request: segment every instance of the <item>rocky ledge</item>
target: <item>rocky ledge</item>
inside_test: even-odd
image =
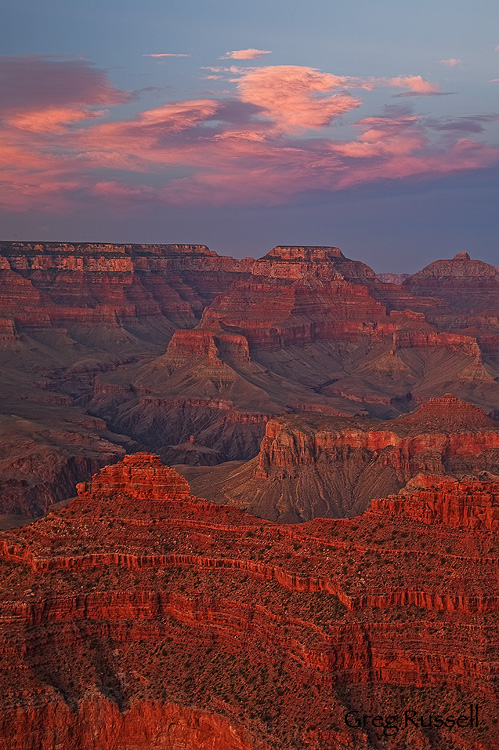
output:
[[[79,487],[78,496],[68,506],[24,528],[0,536],[0,703],[0,750],[103,750],[108,748],[212,750],[312,750],[429,747],[493,750],[499,742],[493,709],[499,662],[498,583],[499,541],[488,523],[467,522],[498,502],[499,483],[487,482],[433,484],[419,504],[433,512],[415,513],[412,495],[389,498],[356,518],[283,526],[190,495],[187,483],[156,456],[144,453],[126,457]],[[479,707],[479,726],[434,726],[430,737],[420,726],[401,727],[395,743],[373,727],[350,728],[345,721],[347,711],[375,714],[436,713],[458,716],[469,711],[469,703]],[[445,510],[451,507],[468,509],[460,516]]]

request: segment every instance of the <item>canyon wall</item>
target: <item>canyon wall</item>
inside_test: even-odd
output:
[[[0,534],[0,618],[1,690],[0,747],[27,750],[98,750],[109,747],[149,749],[264,750],[302,747],[311,750],[428,747],[425,730],[411,725],[401,728],[396,743],[370,726],[357,728],[345,724],[346,712],[436,712],[460,716],[478,704],[479,727],[434,727],[433,746],[493,750],[499,741],[492,711],[499,651],[497,568],[499,560],[496,527],[477,520],[499,501],[499,482],[445,482],[426,491],[375,501],[371,510],[351,520],[317,519],[309,523],[283,526],[190,495],[187,482],[153,455],[139,453],[105,469],[78,489],[78,496],[67,506],[30,525]]]
[[[288,416],[268,421],[258,456],[224,475],[223,482],[218,483],[215,471],[189,473],[188,469],[183,469],[196,491],[217,502],[233,504],[259,516],[284,523],[308,521],[316,517],[341,517],[358,515],[367,508],[372,498],[381,498],[399,491],[410,482],[426,475],[437,477],[499,476],[499,422],[488,417],[477,407],[448,394],[440,398],[432,399],[413,413],[386,421],[355,418],[328,417],[314,414]]]
[[[380,280],[366,264],[346,258],[338,247],[278,246],[258,260],[221,257],[203,245],[0,242],[0,428],[6,453],[0,464],[0,514],[37,516],[70,493],[70,486],[125,450],[154,450],[168,460],[200,467],[253,459],[258,455],[268,421],[299,414],[346,418],[394,419],[447,392],[496,416],[499,399],[499,336],[497,332],[496,268],[465,257],[437,262],[399,285]],[[316,513],[327,514],[331,489],[320,480],[309,493],[326,498],[289,519],[307,518]],[[361,490],[358,497],[345,496],[336,508],[343,513],[362,511],[368,498]],[[377,483],[377,495],[399,490],[402,480],[385,480],[392,469],[389,461]],[[458,299],[467,298],[470,289],[469,306],[456,306]],[[280,506],[272,517],[283,518],[286,509]],[[360,464],[355,457],[350,470],[358,473]],[[433,458],[422,467],[433,472]]]

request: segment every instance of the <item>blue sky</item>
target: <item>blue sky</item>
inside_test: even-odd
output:
[[[366,261],[377,270],[412,271],[432,260],[467,248],[471,255],[499,265],[499,80],[499,5],[496,1],[399,3],[254,0],[250,3],[205,0],[71,3],[49,0],[43,3],[19,1],[4,9],[0,40],[0,219],[3,239],[21,239],[166,242],[204,242],[222,254],[261,256],[276,243],[338,244],[346,254]]]

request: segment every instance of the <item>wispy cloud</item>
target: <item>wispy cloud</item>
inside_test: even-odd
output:
[[[443,59],[439,61],[440,63],[441,64],[447,67],[454,67],[458,66],[462,64],[462,60],[457,58],[450,58],[448,59]]]
[[[235,79],[240,98],[261,108],[263,114],[273,121],[277,127],[285,132],[295,132],[300,129],[319,128],[329,124],[336,117],[360,105],[361,101],[342,89],[337,93],[330,93],[342,86],[348,79],[335,75],[321,72],[314,68],[289,66],[274,66],[238,71],[239,77]]]
[[[142,55],[145,57],[158,58],[172,58],[189,57],[192,55],[189,53],[150,53]]]
[[[415,113],[408,104],[387,106],[378,114],[368,113],[339,135],[330,127],[362,105],[363,89],[401,88],[406,94],[423,95],[441,93],[437,85],[415,75],[379,79],[342,76],[303,66],[231,67],[219,70],[227,81],[226,90],[141,110],[135,97],[136,114],[121,116],[118,106],[134,96],[116,89],[103,71],[82,60],[27,58],[0,58],[0,74],[5,90],[0,105],[3,126],[0,144],[0,204],[14,211],[42,210],[50,213],[78,211],[85,202],[106,202],[114,213],[126,213],[141,205],[217,205],[284,204],[311,191],[333,192],[386,180],[428,179],[464,170],[478,170],[499,163],[499,148],[485,144],[487,123],[497,119],[496,115],[430,118]],[[102,115],[111,110],[110,119]]]
[[[271,51],[248,48],[250,49],[228,51],[221,57],[218,59],[227,59],[248,60],[261,59],[264,55],[271,54]]]
[[[386,79],[386,81],[389,86],[408,89],[408,91],[400,95],[433,95],[441,93],[439,86],[424,80],[419,74],[418,76],[402,76]]]
[[[482,115],[464,116],[456,118],[449,117],[431,118],[425,118],[424,121],[425,126],[440,131],[449,131],[465,133],[480,133],[485,131],[486,124],[492,122],[499,122],[499,114],[484,114]]]

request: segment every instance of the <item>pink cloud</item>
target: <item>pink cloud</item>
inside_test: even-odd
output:
[[[438,85],[426,81],[419,75],[417,76],[405,76],[386,79],[387,84],[390,86],[407,89],[412,93],[422,95],[435,94],[440,93],[440,89]]]
[[[117,105],[130,100],[132,95],[118,90],[112,85],[103,71],[94,68],[88,61],[80,59],[50,59],[33,56],[17,57],[12,58],[3,56],[0,60],[0,78],[2,86],[0,101],[0,116],[7,125],[22,130],[37,132],[52,132],[59,131],[70,124],[98,117],[105,113],[100,107]]]
[[[344,143],[338,143],[334,145],[334,152],[355,158],[370,158],[378,156],[406,156],[424,147],[426,142],[423,129],[419,122],[419,118],[412,116],[403,116],[394,118],[372,117],[358,121],[356,125],[362,132],[356,140]]]
[[[288,66],[274,66],[238,72],[240,77],[235,79],[240,98],[244,101],[255,105],[284,132],[293,132],[308,128],[316,129],[328,125],[334,118],[359,106],[361,102],[345,91],[335,94],[329,93],[346,82],[346,78],[326,73],[322,73],[312,68],[287,65]]]
[[[246,60],[261,59],[264,55],[271,54],[271,51],[248,48],[250,49],[239,50],[235,50],[227,52],[220,59],[229,59]]]
[[[71,105],[86,106],[109,106],[125,102],[131,98],[130,94],[118,90],[110,82],[105,72],[94,68],[88,61],[80,59],[60,60],[34,56],[14,57],[0,56],[0,77],[2,89],[2,95],[0,99],[0,116],[7,112],[34,111]]]
[[[439,61],[441,64],[447,67],[454,67],[459,65],[462,63],[462,59],[450,58],[448,59],[443,59]]]
[[[107,167],[137,171],[154,171],[160,166],[173,163],[182,163],[182,159],[191,160],[193,152],[204,151],[199,146],[195,148],[187,139],[184,143],[170,140],[178,138],[184,131],[188,131],[214,117],[221,104],[218,101],[205,99],[171,103],[140,113],[130,120],[102,123],[79,133],[77,145],[82,153],[82,159],[89,168]]]
[[[13,127],[26,131],[41,132],[55,132],[60,131],[69,125],[80,121],[92,119],[106,114],[106,110],[93,110],[83,106],[68,106],[64,107],[51,107],[12,114],[4,118],[5,122]]]
[[[19,59],[20,71],[4,63],[10,94],[0,102],[3,127],[0,136],[0,203],[9,210],[59,212],[76,211],[83,200],[109,204],[109,211],[127,213],[136,205],[212,205],[283,204],[313,190],[332,192],[382,180],[428,179],[460,170],[480,169],[499,162],[499,149],[459,136],[463,133],[479,133],[483,140],[485,127],[493,115],[432,121],[412,113],[410,108],[390,105],[381,116],[365,116],[340,134],[326,129],[335,119],[362,104],[345,89],[398,87],[417,94],[437,93],[438,87],[419,76],[364,80],[325,73],[312,68],[295,66],[220,69],[231,76],[231,90],[194,99],[166,103],[141,111],[121,119],[113,108],[132,97],[112,87],[105,74],[83,61]],[[40,83],[40,91],[30,98],[26,76]],[[102,121],[103,107],[113,112],[113,121]],[[45,86],[44,75],[54,76],[54,87]]]
[[[143,112],[139,117],[139,123],[143,123],[147,125],[156,124],[172,132],[177,132],[191,127],[213,116],[219,107],[219,103],[215,100],[202,99],[204,100],[191,100],[166,104],[154,109]]]
[[[192,54],[184,53],[150,53],[142,55],[145,57],[158,58],[173,58],[190,57]]]

